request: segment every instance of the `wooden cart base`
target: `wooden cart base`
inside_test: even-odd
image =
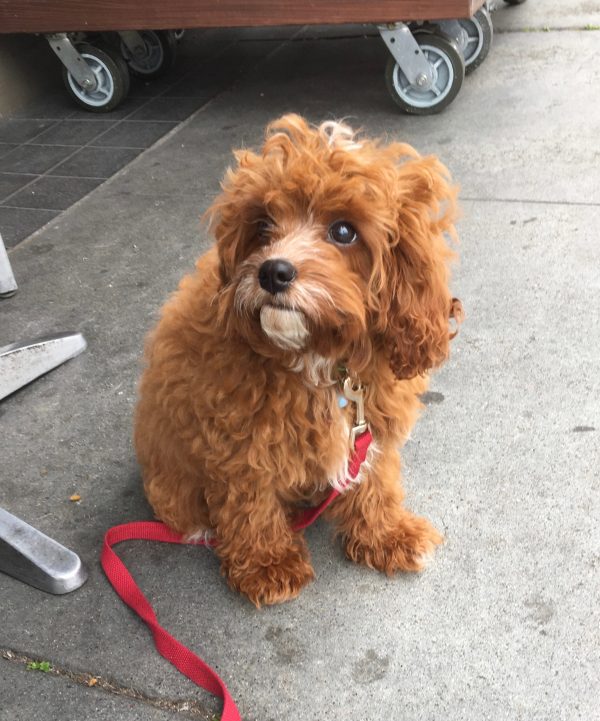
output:
[[[367,23],[376,24],[391,22],[472,17],[483,4],[484,0],[377,0],[370,2],[363,0],[315,0],[305,3],[294,0],[158,0],[93,0],[0,0],[0,33],[42,33],[109,30],[222,27]]]
[[[488,0],[377,0],[371,3],[360,0],[314,0],[310,3],[301,3],[296,0],[169,0],[146,0],[142,3],[132,0],[0,0],[0,32],[21,32],[44,33],[51,47],[63,65],[65,87],[75,102],[91,112],[108,112],[117,106],[128,93],[130,72],[150,79],[173,62],[176,44],[173,29],[220,27],[367,23],[376,25],[390,53],[385,73],[386,87],[396,104],[407,113],[424,115],[439,112],[449,105],[460,90],[465,74],[473,70],[483,61],[490,47],[493,31]],[[513,3],[523,0],[504,0]]]

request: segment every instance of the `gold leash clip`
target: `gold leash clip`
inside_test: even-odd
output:
[[[364,386],[358,381],[353,381],[349,376],[344,380],[343,391],[344,396],[355,405],[355,424],[351,430],[351,439],[353,446],[357,436],[365,432],[368,428],[364,413]]]

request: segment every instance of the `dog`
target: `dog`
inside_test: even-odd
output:
[[[457,195],[445,167],[434,157],[421,157],[410,145],[361,138],[345,123],[327,121],[316,127],[297,115],[287,115],[269,125],[261,151],[237,150],[235,167],[226,171],[221,193],[207,213],[216,241],[164,306],[158,325],[149,337],[136,412],[134,438],[147,497],[158,519],[193,541],[209,531],[218,538],[217,552],[226,582],[258,606],[292,600],[314,576],[305,539],[289,525],[299,505],[321,502],[331,486],[342,488],[347,472],[355,407],[338,402],[344,379],[364,389],[364,411],[373,441],[359,474],[325,512],[351,560],[382,572],[419,571],[442,538],[429,522],[403,507],[399,449],[417,418],[430,371],[448,358],[452,316],[460,322],[463,308],[448,289]]]

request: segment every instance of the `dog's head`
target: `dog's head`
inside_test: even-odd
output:
[[[439,364],[448,355],[449,317],[460,315],[460,303],[450,297],[448,286],[448,262],[452,255],[443,236],[454,233],[455,191],[450,185],[446,169],[433,157],[422,158],[411,146],[395,143],[385,146],[377,142],[358,138],[344,123],[326,122],[314,129],[297,115],[287,115],[269,126],[261,153],[237,151],[237,166],[227,172],[221,193],[210,211],[217,242],[222,285],[220,304],[223,321],[265,355],[313,352],[332,361],[342,361],[358,372],[378,353],[385,353],[397,378],[410,378]]]

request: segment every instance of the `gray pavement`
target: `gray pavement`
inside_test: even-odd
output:
[[[173,714],[178,712],[178,705],[166,699],[137,699],[130,696],[131,690],[117,688],[113,691],[106,687],[98,691],[98,678],[81,679],[75,674],[65,674],[53,669],[48,672],[30,670],[20,661],[9,661],[2,664],[2,717],[15,721],[47,721],[54,718],[63,721],[80,721],[84,719],[98,721],[113,721],[125,718],[129,721],[168,721],[173,719]],[[185,707],[182,713],[192,716]],[[90,680],[95,686],[89,686]]]
[[[119,522],[149,518],[131,445],[131,418],[143,339],[164,300],[209,241],[198,220],[216,192],[232,147],[258,144],[265,123],[285,111],[305,113],[312,121],[344,116],[370,133],[409,141],[423,152],[437,152],[462,186],[461,259],[453,285],[469,316],[454,344],[452,361],[434,376],[429,405],[404,452],[406,503],[442,528],[447,540],[424,575],[389,579],[347,563],[322,522],[306,532],[318,579],[293,603],[258,611],[226,588],[213,555],[206,550],[130,542],[119,550],[170,632],[212,664],[227,682],[245,720],[444,721],[567,721],[600,719],[600,531],[600,352],[600,247],[600,95],[596,92],[600,32],[581,29],[598,21],[594,3],[572,4],[570,30],[559,19],[559,3],[530,2],[495,14],[499,32],[488,60],[465,84],[456,101],[440,117],[412,118],[398,114],[383,85],[385,49],[378,39],[305,38],[271,44],[262,61],[245,77],[79,203],[10,252],[21,292],[0,305],[0,343],[67,328],[84,332],[89,351],[1,403],[0,504],[79,552],[91,571],[87,585],[65,598],[49,596],[0,575],[0,648],[31,659],[50,661],[58,671],[51,678],[0,656],[0,719],[153,718],[177,713],[155,705],[156,699],[189,705],[179,716],[205,718],[219,707],[157,655],[147,630],[120,602],[104,578],[98,562],[103,531]],[[117,686],[117,694],[71,680],[81,673]],[[556,27],[548,32],[513,32],[514,28]]]

